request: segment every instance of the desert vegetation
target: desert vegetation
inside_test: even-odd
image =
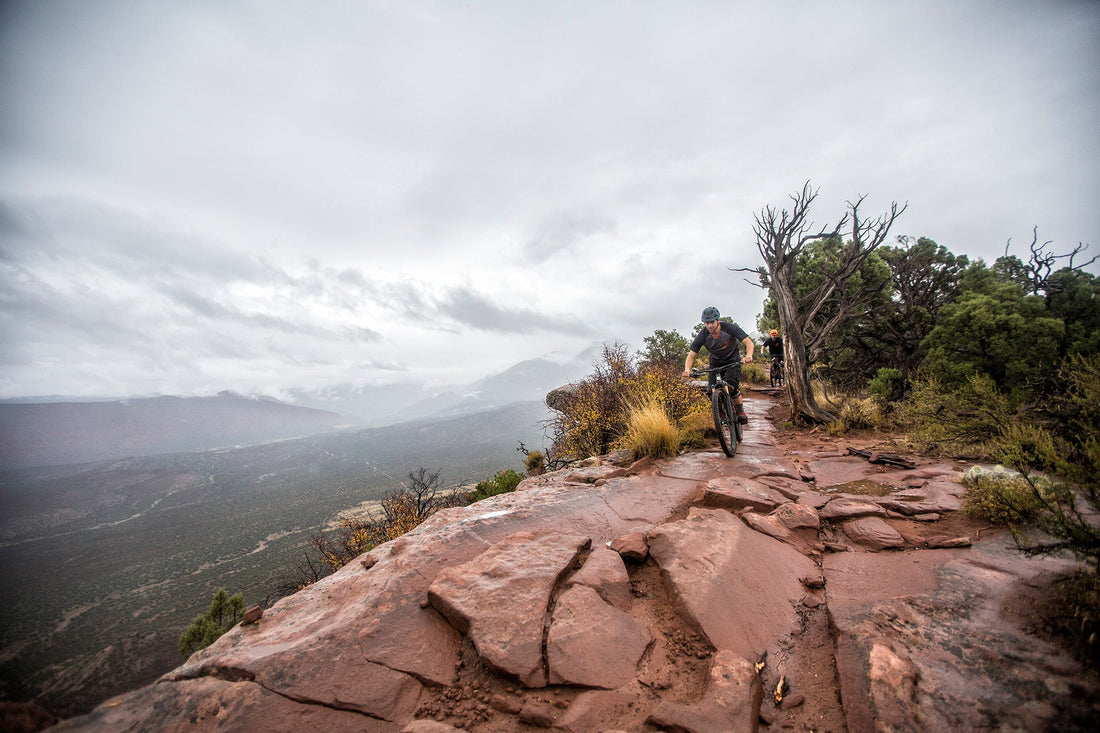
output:
[[[242,593],[236,593],[230,596],[225,588],[219,588],[215,593],[210,606],[204,614],[197,616],[185,632],[181,635],[179,645],[181,655],[187,658],[196,651],[209,645],[240,621],[244,614],[244,601]]]
[[[557,464],[603,454],[618,448],[630,448],[637,455],[668,454],[668,429],[663,423],[674,426],[691,413],[709,411],[709,405],[700,392],[681,379],[682,362],[688,348],[688,341],[674,332],[658,332],[655,336],[663,345],[675,340],[683,349],[678,356],[664,347],[654,348],[657,342],[651,343],[648,351],[635,357],[630,355],[628,347],[620,343],[605,345],[601,359],[586,378],[571,386],[549,427],[553,439],[552,462]],[[643,434],[655,442],[642,441]]]
[[[1024,261],[1011,252],[1011,241],[992,265],[955,254],[928,238],[898,237],[894,246],[882,243],[862,253],[845,281],[835,274],[858,243],[833,230],[802,235],[783,283],[799,314],[813,404],[821,413],[792,409],[792,425],[821,422],[833,436],[856,430],[889,430],[917,450],[999,464],[1005,469],[972,473],[966,511],[1010,528],[1022,550],[1031,553],[1069,552],[1081,559],[1091,571],[1063,583],[1069,618],[1083,636],[1095,663],[1097,617],[1100,610],[1100,328],[1100,279],[1082,269],[1096,260],[1082,258],[1087,246],[1081,243],[1065,254],[1040,239],[1035,229]],[[770,293],[757,325],[762,330],[781,325],[784,302],[776,295],[774,266],[758,268],[759,281]],[[816,194],[807,188],[793,200],[802,214]],[[894,210],[880,222],[893,221]]]

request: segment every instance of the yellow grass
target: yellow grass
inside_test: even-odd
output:
[[[680,432],[658,400],[654,398],[648,398],[630,407],[628,413],[627,428],[621,443],[631,451],[635,458],[647,456],[664,457],[677,455],[680,444]]]

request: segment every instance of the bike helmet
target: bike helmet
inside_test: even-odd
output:
[[[704,309],[702,313],[701,320],[704,322],[717,321],[720,316],[719,310],[715,307],[711,306]]]
[[[770,333],[771,336],[777,336],[778,334],[778,330],[776,329],[771,329],[769,333]]]

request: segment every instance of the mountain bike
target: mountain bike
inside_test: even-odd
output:
[[[784,361],[778,356],[772,356],[769,370],[771,387],[782,386],[785,377],[784,370]]]
[[[734,407],[733,398],[740,394],[739,385],[727,383],[720,373],[730,367],[726,366],[704,369],[695,369],[691,370],[691,376],[696,377],[711,372],[715,372],[715,381],[711,392],[712,416],[722,449],[731,458],[736,454],[739,442],[743,441],[743,425],[738,421]]]

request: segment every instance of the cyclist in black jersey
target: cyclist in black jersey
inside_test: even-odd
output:
[[[683,376],[689,377],[697,353],[705,346],[710,354],[711,367],[727,367],[722,373],[723,379],[733,386],[739,383],[742,363],[752,363],[755,346],[751,338],[735,323],[719,321],[720,315],[718,309],[712,306],[704,309],[701,318],[706,328],[695,337],[685,361]],[[734,403],[738,421],[743,424],[749,422],[743,407],[743,398],[738,390]],[[709,395],[717,373],[711,371],[708,375],[708,395]],[[744,344],[746,351],[744,358],[740,353],[739,344]]]
[[[767,348],[770,357],[777,357],[781,362],[783,359],[783,343],[781,338],[777,329],[771,329],[769,333],[769,337],[762,342],[762,347]]]

